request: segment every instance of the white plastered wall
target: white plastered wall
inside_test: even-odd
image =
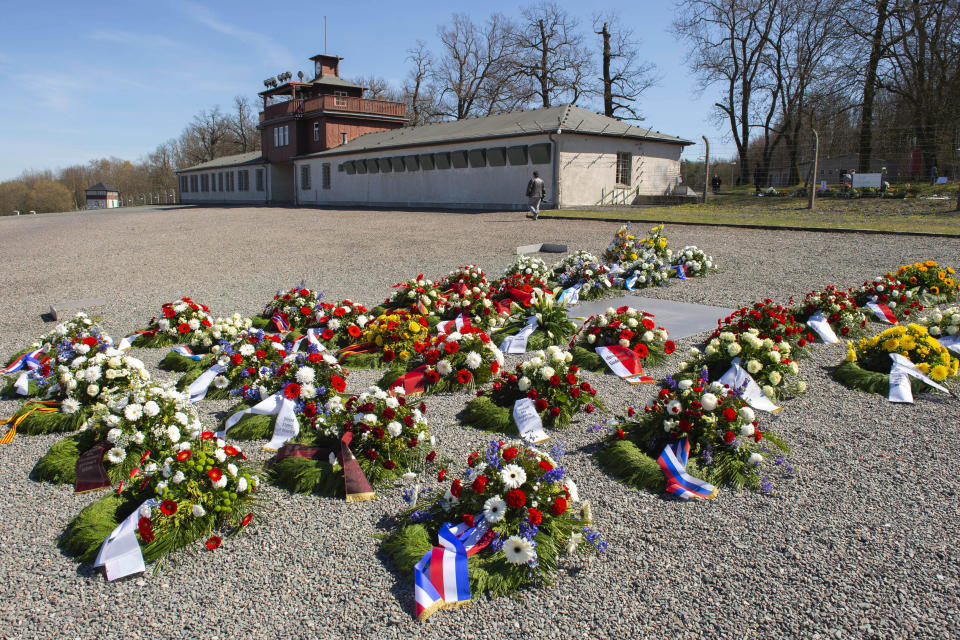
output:
[[[618,188],[616,167],[617,153],[632,153],[630,192],[639,186],[639,195],[663,195],[673,192],[680,174],[680,163],[681,145],[676,144],[609,136],[593,136],[565,133],[560,136],[560,159],[561,203],[563,207],[592,206],[600,201],[602,193]]]
[[[538,171],[546,185],[547,199],[543,206],[552,206],[555,196],[553,192],[552,163],[516,165],[456,168],[350,175],[337,169],[345,161],[430,153],[540,144],[550,142],[546,134],[439,145],[426,145],[412,148],[329,156],[296,160],[298,181],[297,204],[401,206],[405,207],[432,206],[445,208],[514,210],[527,208],[526,187],[534,171]],[[299,180],[301,168],[305,163],[311,167],[311,189],[303,190]],[[325,162],[330,164],[331,174],[330,189],[322,189],[322,166]]]
[[[189,187],[190,175],[197,175],[198,191],[180,192],[180,202],[186,204],[205,204],[209,203],[242,204],[253,204],[264,203],[268,201],[270,190],[270,165],[246,165],[239,167],[235,166],[182,172],[177,175],[187,177]],[[249,191],[240,191],[238,174],[240,170],[248,171],[249,179]],[[256,191],[256,173],[261,167],[264,171],[264,191]],[[201,182],[200,176],[205,174],[209,176],[210,184],[209,191],[204,192],[199,190]],[[234,176],[233,181],[234,191],[226,191],[227,172],[233,172]],[[219,181],[218,174],[224,172],[224,191],[218,191]]]

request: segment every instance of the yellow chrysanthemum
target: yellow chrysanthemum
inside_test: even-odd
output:
[[[948,368],[943,365],[937,365],[931,369],[929,374],[932,379],[938,382],[944,380],[948,376],[949,372]]]
[[[900,345],[902,349],[911,350],[916,347],[916,342],[914,338],[909,335],[904,335],[900,340]]]
[[[925,265],[928,267],[932,267],[937,266],[937,262],[933,260],[929,260],[925,262]]]
[[[400,360],[405,361],[409,359],[410,357],[410,352],[406,350],[401,350],[397,355],[397,356]]]
[[[928,374],[930,370],[930,365],[927,363],[923,362],[916,365],[918,370],[925,374]]]
[[[895,352],[899,348],[900,344],[899,340],[896,338],[891,338],[883,342],[883,347],[886,351],[891,352]]]

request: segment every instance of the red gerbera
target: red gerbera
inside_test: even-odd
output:
[[[557,497],[554,501],[551,507],[551,513],[556,516],[560,516],[565,512],[567,508],[567,504],[566,500],[562,497]]]
[[[554,375],[550,377],[550,382],[552,386],[559,386],[561,379],[558,375]]]
[[[440,377],[439,373],[432,369],[426,370],[425,376],[428,383],[433,384],[437,383],[439,381]]]
[[[334,334],[334,332],[330,329],[325,329],[321,334],[321,338],[324,340],[329,340],[333,338]]]
[[[548,406],[547,400],[543,398],[539,398],[535,400],[535,407],[538,412],[546,410]]]
[[[221,479],[223,475],[222,471],[219,468],[215,467],[210,469],[207,473],[209,477],[212,482],[217,482]]]
[[[444,344],[444,349],[447,354],[453,354],[457,352],[459,348],[458,343],[453,341],[449,341]]]
[[[217,536],[212,536],[206,541],[205,545],[210,551],[217,549],[222,543],[222,539]]]
[[[188,324],[186,323],[180,323],[178,327],[178,331],[182,334],[186,334],[190,332],[191,330]]]
[[[649,354],[649,350],[647,346],[642,343],[637,343],[633,349],[633,350],[638,356],[642,358],[646,358]]]
[[[223,448],[225,453],[230,456],[236,456],[241,452],[237,448],[231,445],[227,445]]]
[[[205,431],[200,434],[201,439],[206,440],[213,439],[215,434],[211,431]]]
[[[460,384],[468,384],[472,380],[472,376],[471,372],[465,369],[461,369],[457,374],[457,379]]]
[[[337,392],[343,392],[345,389],[345,379],[339,376],[333,375],[331,377],[331,384]]]
[[[341,306],[334,309],[333,314],[337,317],[342,317],[347,314],[347,309]]]
[[[512,508],[519,508],[525,505],[526,501],[526,494],[520,489],[514,489],[507,492],[505,498],[508,505]]]
[[[176,513],[178,509],[178,503],[175,501],[170,499],[166,499],[161,502],[160,509],[163,514],[167,516],[170,516]]]
[[[175,316],[175,313],[172,307],[167,307],[165,306],[162,311],[165,318],[169,319]]]
[[[350,325],[348,328],[348,333],[351,337],[358,338],[362,336],[363,332],[358,326],[354,325]]]
[[[643,327],[648,330],[650,330],[654,329],[655,325],[655,323],[649,318],[644,317],[641,322],[642,322]]]
[[[301,388],[299,384],[291,382],[292,383],[287,384],[283,391],[285,397],[292,400],[298,398],[301,392]]]
[[[187,449],[177,454],[176,459],[179,461],[184,461],[189,460],[192,454],[191,450]]]
[[[667,340],[664,345],[664,350],[667,355],[671,354],[675,351],[676,347],[675,343],[671,340]]]
[[[553,470],[553,465],[549,462],[545,460],[540,460],[538,464],[541,469],[546,472]]]

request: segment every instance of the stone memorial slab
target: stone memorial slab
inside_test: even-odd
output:
[[[585,318],[605,312],[608,307],[616,308],[626,305],[653,314],[656,324],[666,328],[672,339],[678,339],[706,331],[711,331],[717,327],[717,320],[729,316],[735,309],[635,296],[622,296],[615,298],[608,298],[592,301],[585,301],[570,308],[569,312],[571,317],[575,316]],[[577,320],[577,324],[582,324],[583,320]]]
[[[70,300],[58,302],[51,305],[48,314],[50,320],[57,321],[62,313],[69,311],[82,310],[90,307],[107,304],[107,298],[87,298],[89,299]]]
[[[517,255],[541,252],[550,253],[564,253],[568,251],[568,245],[555,243],[544,243],[540,244],[533,244],[520,246],[516,248],[516,253]]]

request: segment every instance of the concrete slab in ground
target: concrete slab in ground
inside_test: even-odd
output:
[[[611,307],[615,308],[625,305],[653,314],[658,325],[666,328],[672,339],[678,339],[717,328],[717,320],[729,316],[734,309],[628,295],[615,298],[606,298],[599,300],[583,302],[571,308],[570,314],[584,318],[601,313]]]

